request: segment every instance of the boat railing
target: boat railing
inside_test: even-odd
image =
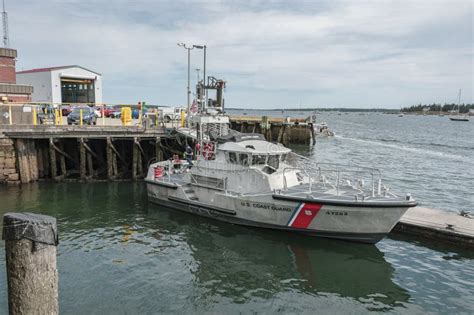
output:
[[[380,174],[380,170],[377,168],[367,167],[359,165],[355,163],[347,164],[328,162],[320,162],[314,161],[308,158],[292,152],[288,154],[286,162],[290,165],[294,167],[306,168],[311,169],[316,169],[322,166],[326,167],[330,166],[339,168],[363,170],[372,171],[376,173]]]
[[[339,195],[341,187],[344,184],[358,190],[368,193],[373,197],[382,193],[382,182],[380,170],[370,168],[352,169],[343,169],[323,168],[321,165],[316,168],[300,168],[288,167],[283,170],[283,187],[284,191],[288,191],[288,186],[287,173],[290,171],[301,177],[301,182],[308,184],[308,192],[311,193],[316,185],[325,187],[327,185],[334,188],[336,190],[336,194]],[[370,191],[367,191],[365,184],[366,179],[371,182]]]
[[[175,163],[170,160],[163,161],[153,164],[155,165],[153,170],[154,174],[153,179],[157,181],[170,184],[179,184],[183,185],[187,183],[182,177],[174,176],[172,175],[177,174],[181,174],[188,168],[188,164],[183,161],[180,163]],[[158,167],[162,168],[160,175],[158,177],[156,172]]]

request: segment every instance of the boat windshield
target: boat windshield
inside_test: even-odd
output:
[[[237,154],[234,152],[228,152],[228,161],[233,164],[237,164]]]
[[[252,165],[262,165],[266,164],[266,159],[267,155],[263,154],[256,154],[252,155]]]
[[[277,169],[279,168],[279,155],[270,155],[268,156],[267,165],[269,166],[276,170]]]
[[[243,153],[239,154],[239,161],[241,165],[245,166],[249,166],[249,158],[248,154],[241,154]]]
[[[239,164],[243,166],[249,166],[249,155],[245,153],[229,152],[226,153],[226,161],[232,164]]]

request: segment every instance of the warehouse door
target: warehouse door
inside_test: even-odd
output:
[[[65,78],[61,78],[61,85],[62,103],[95,103],[94,80],[86,79]]]

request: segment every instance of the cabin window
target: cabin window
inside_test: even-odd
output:
[[[228,161],[233,164],[237,164],[237,154],[234,152],[228,152]]]
[[[262,165],[266,164],[266,155],[262,154],[255,154],[257,155],[252,155],[252,165]]]
[[[291,154],[287,153],[281,155],[281,159],[280,161],[287,164],[292,165],[295,163],[295,156]]]
[[[245,166],[249,166],[249,159],[248,154],[239,154],[239,160],[241,165]]]
[[[268,158],[267,165],[271,167],[276,170],[277,169],[279,168],[279,155],[269,155]]]

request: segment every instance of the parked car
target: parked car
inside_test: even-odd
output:
[[[110,117],[112,113],[116,111],[116,110],[117,109],[112,106],[104,106],[106,107],[101,106],[100,108],[101,114],[105,117]]]
[[[178,120],[180,119],[181,112],[182,108],[166,107],[162,108],[161,108],[163,115],[163,117],[162,115],[164,121],[167,122]]]
[[[101,109],[102,108],[96,107],[94,109],[95,115],[96,113],[97,118],[102,118],[102,114]]]
[[[115,109],[114,111],[110,113],[109,117],[112,118],[120,118],[121,116],[121,109],[119,108],[120,109]]]
[[[97,119],[97,117],[95,113],[94,108],[87,106],[83,107],[75,107],[71,113],[67,116],[67,119],[68,125],[76,124],[80,124],[80,112],[82,109],[82,116],[83,124],[94,125],[96,125]]]
[[[61,107],[60,105],[61,111],[62,116],[68,116],[72,111],[72,109],[70,105],[62,105]]]

